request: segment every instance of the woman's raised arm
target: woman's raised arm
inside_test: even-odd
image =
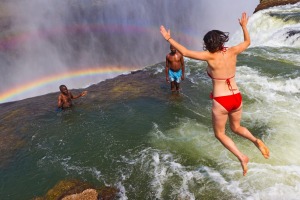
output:
[[[206,51],[193,51],[188,49],[182,45],[180,44],[171,37],[171,33],[170,30],[167,31],[164,26],[161,26],[160,29],[160,31],[165,40],[167,41],[177,49],[183,56],[194,59],[206,61],[210,58],[210,53],[209,53]]]
[[[233,47],[232,48],[236,54],[239,54],[245,50],[246,50],[249,45],[250,45],[251,41],[249,33],[247,27],[247,25],[249,17],[246,16],[248,15],[245,12],[243,13],[242,14],[241,20],[240,18],[239,21],[241,27],[243,31],[244,37],[244,41],[237,45]]]

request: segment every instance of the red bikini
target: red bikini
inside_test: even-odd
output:
[[[230,91],[232,91],[233,94],[232,95],[213,97],[213,96],[211,92],[210,98],[215,100],[220,104],[229,112],[233,110],[235,110],[239,108],[242,102],[242,97],[240,93],[238,93],[234,94],[234,90],[236,90],[237,89],[233,89],[231,83],[230,84],[230,79],[234,77],[235,75],[229,78],[214,78],[207,72],[208,76],[212,79],[219,80],[225,80],[227,84]]]

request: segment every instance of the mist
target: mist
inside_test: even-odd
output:
[[[47,76],[87,68],[113,66],[123,67],[127,69],[141,69],[149,65],[164,61],[169,49],[168,43],[164,41],[159,32],[159,26],[164,25],[171,30],[172,37],[187,47],[196,50],[202,50],[202,39],[204,34],[211,29],[217,29],[233,33],[239,29],[238,19],[243,11],[252,14],[259,1],[225,0],[188,0],[184,1],[174,0],[50,0],[0,0],[0,26],[1,30],[0,49],[0,69],[1,75],[0,94]],[[9,100],[16,100],[57,91],[59,84],[65,84],[70,88],[83,88],[89,84],[96,83],[116,75],[114,74],[104,74],[98,76],[81,79],[67,79],[62,82],[57,82],[22,93]]]

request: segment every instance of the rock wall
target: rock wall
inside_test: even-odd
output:
[[[300,2],[300,0],[260,0],[260,3],[256,8],[254,12],[254,13],[260,10],[261,10],[275,6],[290,4],[292,4]]]

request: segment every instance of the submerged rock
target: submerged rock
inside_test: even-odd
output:
[[[0,129],[1,134],[0,147],[0,153],[1,151],[0,158],[0,168],[4,168],[8,166],[14,159],[14,156],[18,150],[22,148],[25,144],[26,143],[23,139],[18,136],[14,134],[12,134],[11,127],[6,128],[1,126]]]
[[[14,160],[14,156],[18,151],[19,149],[25,146],[26,142],[22,136],[28,129],[28,124],[23,124],[23,114],[26,112],[24,108],[20,107],[6,110],[4,105],[1,110],[0,115],[1,122],[0,125],[0,138],[1,136],[0,145],[0,168],[3,168],[8,166],[10,162]]]
[[[104,187],[102,188],[101,188],[97,190],[99,195],[98,198],[100,200],[112,200],[116,199],[117,195],[118,197],[119,190],[117,188],[111,187]]]

